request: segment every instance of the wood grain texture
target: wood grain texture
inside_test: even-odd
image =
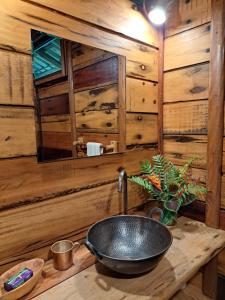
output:
[[[186,287],[180,291],[175,294],[176,295],[172,297],[171,300],[188,300],[192,299],[199,300],[212,300],[212,298],[210,298],[204,295],[201,288],[197,287],[191,283],[188,283]]]
[[[72,136],[70,132],[51,132],[45,131],[47,132],[42,132],[42,147],[45,148],[58,149],[71,150],[72,146]]]
[[[27,300],[31,299],[36,296],[71,277],[72,276],[80,272],[90,266],[94,264],[95,260],[94,256],[91,256],[90,253],[87,248],[83,245],[74,253],[73,259],[74,265],[67,270],[62,272],[58,271],[54,268],[52,259],[48,260],[45,264],[43,270],[44,277],[43,275],[33,290],[28,294],[21,299],[23,300]]]
[[[0,77],[1,86],[0,93],[0,104],[26,105],[34,106],[33,97],[33,84],[31,64],[31,56],[27,55],[20,54],[7,51],[0,51],[0,62],[1,60]]]
[[[157,115],[149,114],[127,113],[126,116],[126,144],[129,145],[144,144],[153,143],[157,143]],[[148,130],[145,129],[148,128]]]
[[[87,132],[91,132],[114,133],[118,133],[118,112],[117,108],[112,110],[98,111],[92,111],[80,113],[76,113],[76,127],[78,131]]]
[[[74,100],[75,112],[82,112],[93,111],[98,110],[113,109],[118,107],[118,86],[119,85],[115,84],[114,85],[110,85],[106,86],[74,93]]]
[[[212,29],[211,42],[212,46],[211,53],[211,70],[210,77],[209,100],[208,129],[208,157],[207,161],[208,165],[208,188],[206,216],[206,223],[210,226],[217,228],[219,227],[219,213],[221,202],[221,172],[222,162],[223,140],[223,135],[224,127],[223,129],[224,115],[224,74],[225,70],[224,65],[224,54],[225,48],[224,44],[225,28],[225,3],[221,0],[212,0]]]
[[[158,111],[158,84],[150,82],[132,78],[127,78],[126,81],[126,110],[130,112],[140,112],[157,113]]]
[[[118,111],[118,122],[119,140],[118,151],[121,152],[125,152],[126,150],[126,58],[122,56],[119,56],[118,61],[118,89],[119,96]]]
[[[164,152],[167,157],[175,163],[179,165],[185,163],[188,159],[192,158],[196,158],[196,161],[194,161],[193,166],[198,168],[202,168],[206,169],[207,165],[206,159],[207,159],[207,135],[191,135],[193,136],[187,135],[184,136],[180,135],[176,136],[164,135]]]
[[[42,256],[47,257],[49,246],[52,240],[47,237],[48,232],[46,228],[50,227],[50,233],[54,240],[66,237],[75,240],[83,237],[87,228],[79,228],[75,233],[73,230],[74,218],[67,228],[63,227],[57,233],[57,228],[53,229],[58,217],[59,228],[63,222],[61,209],[57,207],[59,203],[57,198],[77,192],[71,203],[82,204],[82,197],[78,196],[78,191],[84,192],[85,188],[94,198],[94,189],[100,185],[106,184],[101,188],[107,192],[106,182],[117,181],[118,174],[117,167],[124,166],[130,175],[139,172],[139,160],[150,159],[156,151],[151,149],[136,150],[121,154],[90,159],[59,161],[55,163],[38,164],[35,157],[0,160],[0,206],[6,217],[11,223],[10,231],[15,233],[15,244],[19,246],[21,255],[17,255],[17,250],[13,250],[14,254],[9,257],[1,262],[5,266],[1,270],[21,260],[34,256]],[[157,64],[158,56],[158,50],[117,33],[110,30],[103,30],[98,26],[93,26],[88,22],[67,16],[63,13],[37,5],[33,5],[28,1],[11,0],[13,1],[1,1],[0,6],[0,48],[26,53],[30,53],[31,47],[30,28],[34,29],[95,47],[118,54],[124,55],[132,61],[145,62],[153,66]],[[34,216],[34,226],[25,230],[32,235],[35,226],[36,230],[29,246],[27,235],[16,235],[17,229],[14,222],[17,215],[17,208],[21,209],[18,216],[22,225],[27,215],[30,223]],[[50,89],[44,88],[39,91],[41,98],[61,95],[68,92],[68,82],[56,85]],[[40,217],[47,221],[49,212],[53,223],[44,228],[41,224]],[[121,9],[121,14],[132,23],[134,19]],[[92,198],[87,192],[85,202],[88,207]],[[69,201],[62,204],[64,208],[70,210]],[[136,195],[135,201],[139,201],[140,197],[135,192],[131,193],[131,197]],[[135,22],[135,28],[140,30],[140,37],[143,31]],[[116,27],[118,19],[116,15],[110,15],[116,22]],[[27,124],[26,128],[31,135],[31,127]],[[147,21],[141,16],[142,20],[150,27]],[[86,206],[82,211],[86,217]],[[99,208],[92,208],[92,214]],[[24,239],[28,247],[23,247]],[[48,206],[47,201],[51,201],[52,205]],[[132,27],[120,27],[126,30]],[[45,209],[42,205],[47,200]],[[141,13],[132,10],[136,15]],[[9,212],[12,212],[11,218]],[[30,139],[26,138],[26,142]]]
[[[225,276],[225,250],[223,250],[218,256],[218,273],[224,276]]]
[[[118,80],[118,57],[112,57],[112,58],[102,61],[96,63],[92,65],[90,65],[82,69],[74,71],[73,73],[74,87],[75,91],[80,90],[86,90],[91,88],[92,87],[104,85],[108,85],[112,83],[116,83]]]
[[[45,299],[52,300],[59,296],[63,299],[91,299],[96,300],[101,298],[114,300],[123,298],[124,296],[129,300],[133,299],[154,300],[169,300],[175,293],[181,289],[183,285],[195,275],[202,266],[206,264],[209,260],[221,251],[225,245],[225,231],[212,229],[207,227],[202,223],[185,218],[180,218],[176,227],[170,229],[174,237],[173,244],[156,269],[149,273],[137,278],[118,278],[118,276],[112,277],[112,273],[102,267],[98,264],[91,267],[74,276],[34,299],[39,300]],[[102,284],[106,286],[111,288],[102,288]],[[193,240],[193,233],[195,237]]]
[[[17,157],[19,156],[34,155],[36,154],[36,138],[35,125],[34,112],[33,108],[19,108],[7,106],[0,106],[0,129],[1,127],[0,136],[0,158]]]
[[[74,236],[92,224],[108,216],[115,215],[122,211],[122,195],[118,193],[117,182],[82,191],[65,196],[59,197],[41,202],[12,209],[4,212],[0,212],[2,222],[6,225],[1,227],[1,235],[3,239],[8,234],[7,242],[1,243],[0,257],[2,266],[7,262],[17,259],[22,255],[52,244],[58,239],[65,239]],[[142,189],[133,184],[129,184],[128,190],[130,195],[129,208],[137,207],[145,202],[146,198],[146,194],[142,193]],[[18,234],[21,236],[26,236],[26,239],[18,239]],[[24,226],[20,226],[21,222]]]
[[[73,43],[72,47],[72,60],[73,70],[76,70],[81,69],[88,66],[111,57],[115,55],[114,54],[100,49],[81,44],[80,46],[77,46],[77,43]]]
[[[132,77],[141,79],[146,80],[158,81],[158,61],[155,61],[154,64],[149,64],[147,61],[143,62],[128,60],[127,61],[126,68],[126,72],[127,76],[131,76]]]
[[[2,7],[3,2],[1,2],[0,17],[1,22],[0,31],[0,48],[3,49],[11,51],[16,51],[27,54],[31,54],[30,28],[27,27],[29,26],[24,26],[20,24],[16,18],[12,18],[9,12],[9,10],[5,10],[3,6]]]
[[[163,107],[164,123],[164,134],[207,134],[208,114],[208,103],[207,99],[202,101],[197,101],[185,102],[165,104]]]
[[[123,55],[131,59],[141,61],[147,61],[152,65],[157,59],[157,50],[151,47],[125,38],[110,32],[104,31],[85,22],[81,22],[74,18],[71,18],[61,13],[57,13],[53,10],[50,10],[45,7],[36,6],[28,2],[13,0],[9,2],[2,2],[1,5],[2,11],[7,18],[2,20],[0,33],[3,28],[8,28],[9,26],[8,22],[15,20],[18,27],[13,27],[14,31],[9,31],[8,34],[11,35],[4,39],[6,44],[11,45],[12,34],[13,36],[16,28],[20,32],[20,27],[27,30],[27,36],[24,36],[24,43],[30,43],[29,29],[32,28],[43,32],[47,32],[57,36],[65,38],[69,40],[85,44],[118,54]],[[16,48],[19,49],[19,43]],[[28,50],[32,49],[30,44],[30,46]],[[21,50],[25,50],[23,46]]]
[[[223,153],[222,168],[222,172],[225,173],[225,138],[223,138]]]
[[[78,190],[92,187],[96,185],[104,184],[107,181],[118,179],[118,167],[124,167],[129,175],[134,174],[139,172],[139,161],[149,159],[157,152],[153,149],[140,149],[127,152],[123,154],[108,155],[100,157],[89,158],[74,160],[61,161],[53,163],[37,164],[36,158],[27,158],[9,159],[0,161],[0,166],[1,170],[0,177],[0,209],[4,208],[11,207],[25,203],[30,203],[51,198]]]
[[[95,257],[91,255],[89,251],[84,246],[80,246],[82,247],[75,253],[74,258],[74,265],[70,269],[65,272],[59,272],[53,268],[52,260],[50,260],[46,263],[44,267],[44,271],[45,277],[42,277],[38,284],[33,291],[26,296],[23,300],[27,300],[32,298],[32,297],[36,296],[52,287],[69,278],[90,266],[94,264],[95,260]],[[190,300],[188,295],[192,296],[196,300],[210,300],[202,295],[202,275],[199,271],[188,283],[188,285],[185,289],[180,291],[176,293],[172,300]],[[187,298],[181,298],[185,296]]]
[[[144,18],[140,12],[136,9],[134,4],[127,0],[122,1],[118,0],[113,1],[107,0],[103,2],[100,0],[92,0],[87,3],[81,0],[77,0],[75,4],[72,0],[67,1],[63,3],[57,0],[57,1],[33,0],[38,4],[42,4],[49,7],[60,11],[75,17],[92,23],[105,28],[112,30],[116,32],[152,45],[157,46],[158,44],[158,34],[156,29]]]
[[[69,114],[69,95],[67,94],[63,94],[61,95],[55,96],[48,98],[44,98],[46,99],[39,100],[40,109],[40,113],[42,116],[57,115]]]
[[[222,181],[221,184],[221,206],[224,210],[225,208],[225,175],[223,175],[221,181]]]
[[[71,120],[69,115],[52,115],[48,116],[42,116],[41,119],[41,130],[44,132],[71,132]]]
[[[208,89],[209,87],[209,65],[208,63],[202,64],[185,68],[184,69],[176,70],[164,73],[164,102],[186,101],[190,100],[207,99],[209,95]]]
[[[158,79],[159,77],[158,84],[158,150],[160,154],[163,154],[163,102],[164,96],[163,98],[164,92],[164,40],[165,28],[165,24],[161,29],[159,33],[159,42],[158,61]]]
[[[166,24],[165,36],[167,37],[181,32],[198,26],[210,21],[211,19],[211,0],[195,0],[185,1],[173,0],[170,6],[168,18]]]
[[[38,88],[38,95],[40,99],[46,98],[60,96],[58,95],[68,94],[69,92],[69,82],[67,81],[63,81],[63,82],[52,85],[45,87]]]
[[[164,70],[169,70],[199,63],[205,62],[210,60],[210,24],[208,23],[206,24],[195,28],[167,38],[165,40],[165,59]]]
[[[111,134],[93,133],[86,133],[78,132],[77,135],[78,138],[81,137],[83,138],[85,145],[88,142],[94,142],[103,144],[103,146],[109,145],[111,141],[119,141],[119,134]]]
[[[217,269],[218,265],[217,260],[217,256],[213,258],[204,266],[203,271],[203,285],[202,289],[204,294],[212,299],[217,299],[217,279],[218,281],[217,274]]]

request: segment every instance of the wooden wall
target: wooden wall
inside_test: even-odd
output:
[[[171,13],[165,29],[165,50],[164,57],[165,61],[164,72],[164,93],[163,108],[164,114],[163,118],[164,124],[163,132],[164,150],[166,155],[179,165],[189,158],[194,157],[198,158],[194,164],[193,173],[194,177],[199,177],[202,183],[207,183],[207,176],[210,165],[207,163],[208,135],[208,103],[210,78],[211,76],[210,52],[212,48],[210,31],[211,29],[211,0],[193,0],[187,1],[179,0],[175,0],[171,8]],[[225,132],[224,130],[223,151],[223,164],[220,169],[223,173],[220,218],[220,227],[225,230],[224,222],[225,196]],[[190,217],[199,218],[204,221],[206,203],[199,201],[190,207],[183,212]],[[219,258],[219,272],[225,275],[225,253],[222,253]]]
[[[55,241],[62,238],[68,238],[75,240],[82,238],[87,227],[97,220],[106,216],[119,213],[121,209],[121,196],[117,191],[116,181],[118,176],[118,167],[124,166],[130,175],[139,171],[139,160],[150,159],[155,150],[150,148],[129,150],[123,154],[80,160],[69,160],[38,164],[36,154],[36,134],[32,82],[31,59],[31,41],[30,32],[31,28],[112,52],[126,57],[127,87],[127,145],[157,143],[157,100],[158,64],[158,33],[149,24],[136,9],[130,1],[110,0],[77,1],[67,0],[63,1],[33,0],[29,1],[17,0],[0,1],[0,58],[1,62],[0,73],[1,84],[0,95],[0,124],[1,130],[0,137],[0,236],[0,272],[23,259],[36,256],[47,258],[49,246]],[[130,192],[129,208],[136,207],[145,201],[146,196],[135,186],[129,186]],[[146,132],[147,125],[151,133],[151,139]],[[41,97],[45,98],[44,91]]]
[[[204,183],[206,182],[207,170],[207,131],[208,109],[209,83],[210,53],[210,39],[211,11],[210,1],[206,0],[194,0],[188,1],[178,0],[173,2],[171,9],[171,13],[165,29],[164,72],[164,88],[163,115],[164,153],[178,165],[182,164],[189,158],[196,157],[193,170],[195,177],[199,176]]]

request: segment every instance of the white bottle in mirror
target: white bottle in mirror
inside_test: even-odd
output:
[[[103,145],[101,143],[91,142],[87,142],[87,154],[88,158],[90,156],[98,156],[103,154]]]

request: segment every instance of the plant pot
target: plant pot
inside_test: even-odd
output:
[[[156,219],[158,219],[162,224],[169,226],[174,226],[176,224],[177,220],[177,213],[171,211],[164,208],[162,209],[158,207],[154,207],[156,208],[151,209],[149,213],[148,212],[148,216],[154,219],[154,216],[158,214],[160,214],[160,217]]]

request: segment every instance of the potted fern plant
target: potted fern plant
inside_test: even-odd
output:
[[[193,202],[193,201],[207,193],[206,188],[196,183],[198,181],[194,181],[191,176],[191,165],[194,159],[189,160],[184,166],[179,168],[174,165],[171,161],[167,160],[163,155],[157,155],[152,157],[153,165],[148,161],[141,162],[141,168],[142,174],[139,176],[132,176],[129,180],[143,187],[150,195],[152,200],[156,200],[161,202],[162,210],[161,222],[166,225],[172,225],[176,221],[178,212],[181,207],[189,204]]]

